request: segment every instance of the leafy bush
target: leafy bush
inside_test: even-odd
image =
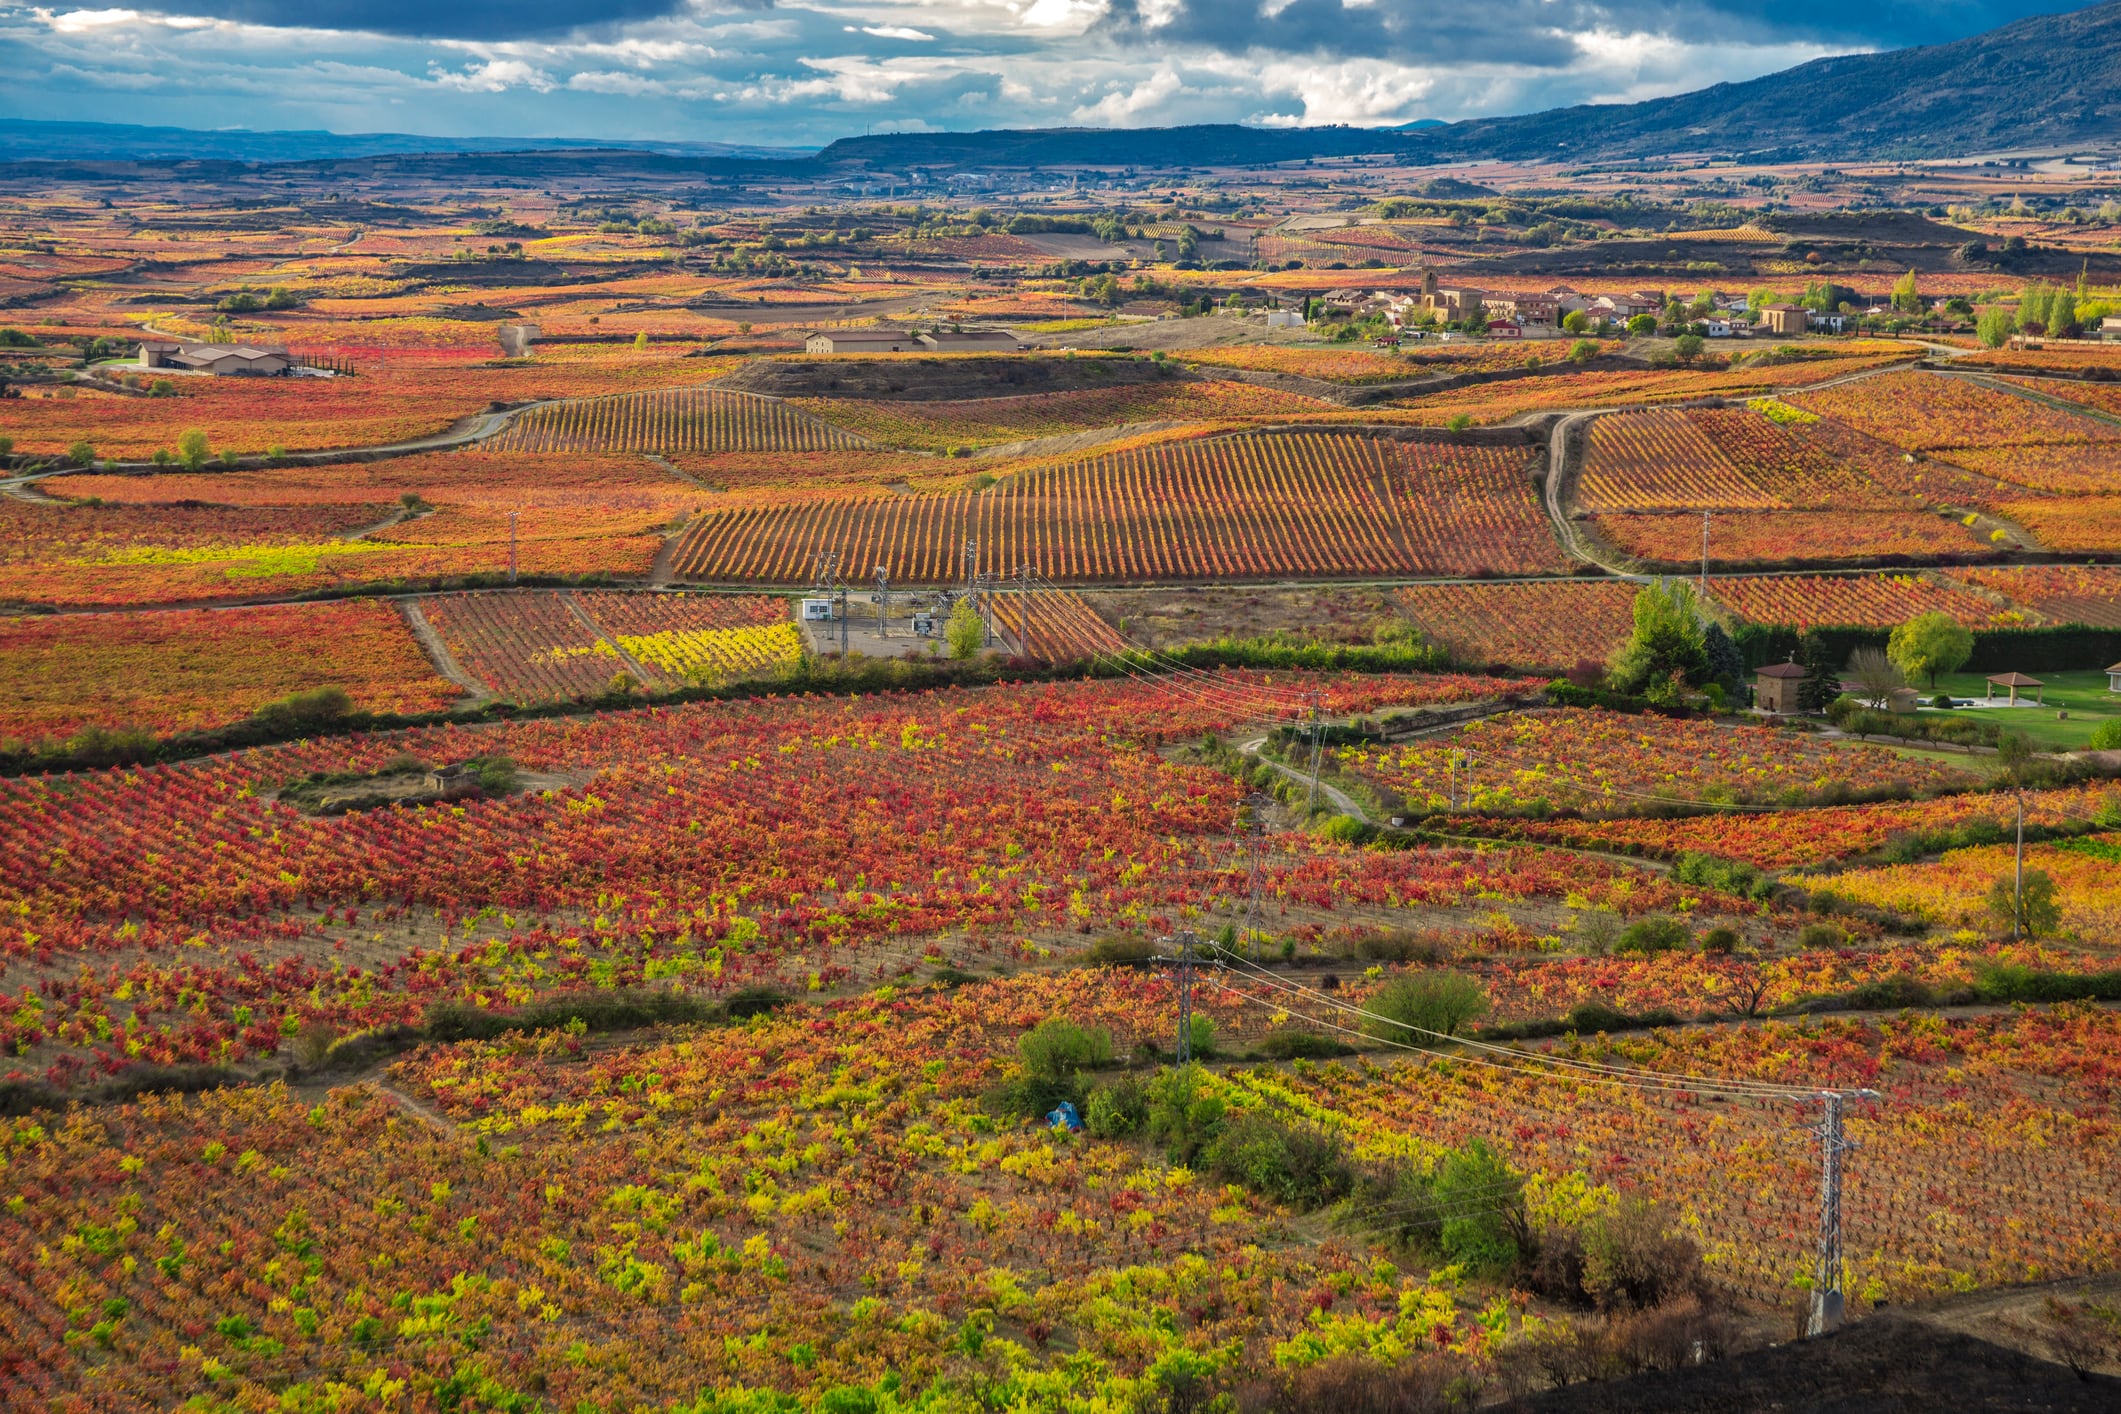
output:
[[[1018,1043],[1019,1056],[1027,1072],[1042,1079],[1057,1080],[1068,1078],[1079,1071],[1108,1065],[1112,1061],[1113,1045],[1110,1033],[1101,1029],[1087,1029],[1060,1017],[1046,1019],[1020,1037]]]
[[[1157,949],[1148,940],[1123,936],[1113,936],[1096,939],[1085,953],[1087,962],[1096,965],[1140,967],[1147,964],[1158,955]]]
[[[1392,978],[1371,995],[1364,1009],[1373,1014],[1366,1021],[1366,1030],[1380,1040],[1417,1044],[1439,1036],[1448,1037],[1489,1010],[1489,995],[1477,979],[1457,971],[1423,971]]]
[[[1349,1192],[1353,1179],[1346,1149],[1338,1139],[1317,1128],[1292,1126],[1260,1112],[1245,1112],[1228,1121],[1205,1150],[1209,1165],[1223,1178],[1290,1207],[1306,1211],[1334,1202]]]
[[[1761,898],[1772,892],[1772,884],[1753,865],[1700,852],[1688,852],[1674,865],[1673,876],[1677,881],[1748,898]]]
[[[1622,932],[1616,946],[1619,951],[1632,953],[1653,954],[1669,951],[1685,950],[1691,944],[1691,933],[1682,921],[1666,916],[1657,915],[1637,920]]]
[[[1102,1138],[1123,1138],[1138,1132],[1148,1120],[1148,1098],[1145,1089],[1135,1077],[1127,1075],[1099,1085],[1088,1094],[1084,1109],[1085,1126],[1092,1135]]]
[[[2109,719],[2099,724],[2093,731],[2088,742],[2089,748],[2095,750],[2121,750],[2121,717]]]
[[[2015,875],[2002,876],[1992,885],[1986,900],[1989,911],[2006,928],[2014,928],[2028,937],[2047,936],[2060,929],[2062,918],[2061,904],[2052,878],[2044,870],[2028,869],[2023,872],[2022,887]]]
[[[1149,1138],[1163,1147],[1170,1161],[1191,1166],[1217,1137],[1223,1124],[1226,1107],[1221,1099],[1203,1094],[1203,1073],[1196,1064],[1161,1072],[1147,1087],[1148,1108],[1147,1131]]]
[[[1726,955],[1735,952],[1742,940],[1737,931],[1727,926],[1718,926],[1711,929],[1702,936],[1701,946],[1704,953]]]
[[[1847,942],[1847,932],[1834,924],[1822,922],[1815,922],[1803,926],[1798,935],[1797,944],[1801,949],[1810,950],[1838,949]]]

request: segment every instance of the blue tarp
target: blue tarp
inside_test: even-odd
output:
[[[1070,1132],[1080,1132],[1083,1127],[1080,1115],[1075,1105],[1068,1101],[1062,1101],[1056,1109],[1047,1115],[1050,1126],[1055,1129],[1064,1129]]]

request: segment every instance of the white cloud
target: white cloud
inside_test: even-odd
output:
[[[571,91],[636,96],[668,94],[670,86],[662,81],[623,71],[584,71],[575,73],[567,79],[566,87]]]
[[[1076,108],[1070,117],[1077,122],[1118,126],[1149,112],[1185,91],[1185,85],[1172,67],[1166,64],[1130,90],[1110,92],[1097,103]]]
[[[430,81],[440,87],[471,93],[502,93],[514,88],[525,87],[541,93],[551,92],[556,86],[549,74],[520,59],[490,59],[460,72],[431,67]]]
[[[845,27],[846,32],[858,32],[881,38],[915,41],[932,41],[936,36],[908,26],[879,25],[880,26]]]

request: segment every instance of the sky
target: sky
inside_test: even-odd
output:
[[[67,8],[0,3],[0,116],[212,127],[478,136],[655,139],[811,147],[867,131],[1083,126],[1395,124],[1644,99],[1775,71],[1822,55],[1948,41],[2032,14],[2079,8],[2083,0],[1316,0],[179,0],[176,10]]]

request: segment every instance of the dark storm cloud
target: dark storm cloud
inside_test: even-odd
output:
[[[630,22],[664,17],[685,8],[685,0],[185,0],[167,7],[170,12],[276,27],[355,31],[406,37],[505,41],[564,33],[583,28],[605,28]]]
[[[1401,59],[1421,63],[1514,63],[1540,68],[1564,68],[1580,55],[1572,36],[1598,30],[1658,34],[1695,44],[1810,44],[1841,48],[1887,48],[1954,40],[2031,15],[2083,8],[2088,0],[1880,0],[1854,5],[1845,0],[1795,0],[1770,5],[1761,0],[1379,0],[1351,6],[1342,0],[1297,0],[1276,11],[1256,0],[1188,0],[1161,25],[1145,22],[1163,7],[1150,0],[1114,0],[1104,26],[1133,42],[1194,45],[1236,54],[1258,51]]]

